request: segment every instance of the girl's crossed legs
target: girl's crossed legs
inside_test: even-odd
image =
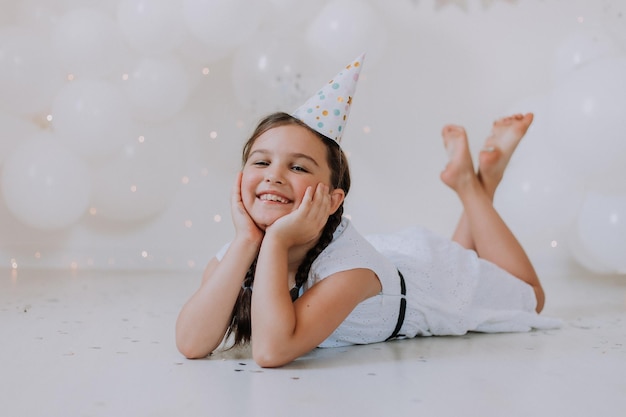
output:
[[[529,113],[525,115],[519,114],[496,121],[479,157],[479,172],[475,173],[465,130],[461,126],[449,125],[444,127],[442,134],[450,159],[441,176],[442,181],[455,191],[461,200],[464,210],[452,239],[467,248],[477,251],[478,256],[495,264],[532,286],[537,298],[537,312],[541,311],[545,301],[545,296],[537,275],[523,248],[493,206],[493,198],[497,187],[501,180],[510,157],[532,121],[533,115]]]

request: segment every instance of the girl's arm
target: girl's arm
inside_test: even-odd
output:
[[[284,365],[309,352],[323,342],[346,318],[360,302],[379,293],[381,289],[380,283],[373,271],[366,269],[355,269],[338,273],[324,279],[305,292],[295,303],[291,302],[288,289],[284,286],[265,292],[261,296],[259,283],[255,283],[252,305],[252,350],[254,359],[261,367],[278,367]]]
[[[204,358],[219,346],[227,330],[230,323],[232,311],[247,272],[258,252],[263,238],[263,233],[253,222],[246,211],[241,200],[241,173],[239,173],[232,190],[231,197],[231,212],[236,231],[236,235],[220,263],[215,258],[210,261],[205,270],[201,286],[184,306],[179,315],[176,325],[176,341],[179,351],[188,358]]]
[[[176,325],[176,343],[179,350],[188,359],[204,358],[217,348],[222,341],[230,323],[232,311],[247,271],[256,256],[257,247],[249,242],[234,240],[220,263],[215,257],[210,261],[205,270],[201,286],[192,296],[183,307],[178,317]]]
[[[308,190],[298,211],[284,217],[268,228],[259,253],[255,277],[255,285],[252,297],[252,348],[254,360],[263,367],[274,367],[286,364],[316,347],[332,333],[360,302],[379,293],[381,289],[380,282],[374,272],[368,269],[357,269],[341,272],[326,278],[305,292],[294,304],[290,299],[288,284],[288,254],[291,247],[304,244],[318,235],[329,214],[328,187],[319,185],[313,198],[311,190]]]

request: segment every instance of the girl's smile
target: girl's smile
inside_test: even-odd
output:
[[[280,203],[284,204],[288,204],[292,201],[276,193],[270,192],[265,192],[260,194],[258,198],[263,201]]]

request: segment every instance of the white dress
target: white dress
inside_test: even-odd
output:
[[[313,263],[304,290],[334,273],[355,268],[368,268],[376,273],[382,285],[381,293],[359,304],[345,320],[319,347],[329,347],[373,343],[386,340],[393,332],[398,319],[401,294],[399,270],[405,279],[407,304],[405,318],[399,333],[400,337],[440,335],[461,335],[470,331],[483,332],[516,332],[559,327],[561,321],[539,315],[535,312],[536,298],[532,287],[494,264],[477,257],[475,252],[423,228],[413,227],[399,233],[362,237],[349,220],[344,218],[335,233],[334,239]]]
[[[391,336],[398,321],[402,296],[399,271],[403,274],[406,285],[406,312],[398,338],[438,335],[461,335],[470,331],[483,332],[518,332],[559,327],[561,321],[539,315],[535,312],[536,300],[532,287],[495,265],[477,257],[476,253],[420,227],[413,227],[399,233],[363,237],[345,217],[334,233],[334,239],[312,264],[307,282],[303,285],[302,292],[335,273],[356,268],[371,269],[378,277],[382,286],[381,293],[360,303],[343,322],[319,347],[333,347],[381,342]],[[220,261],[227,248],[227,244],[216,256]]]

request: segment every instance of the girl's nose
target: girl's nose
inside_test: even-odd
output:
[[[283,184],[283,180],[279,173],[271,171],[268,171],[265,178],[265,181],[271,183]]]

